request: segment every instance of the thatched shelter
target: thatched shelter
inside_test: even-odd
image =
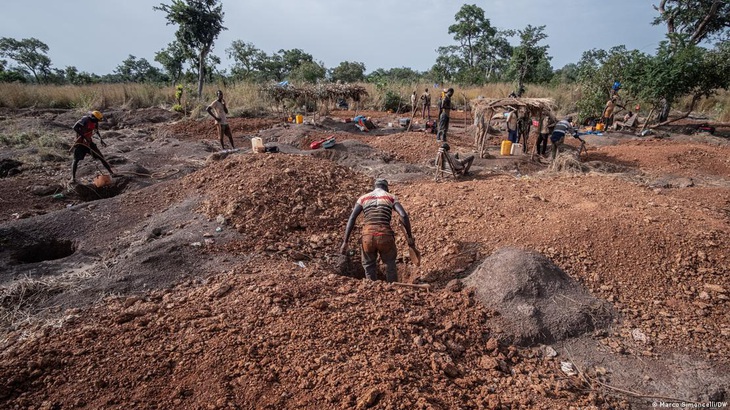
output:
[[[265,85],[261,87],[260,92],[263,96],[271,101],[278,107],[284,100],[291,100],[300,103],[314,102],[318,104],[322,104],[326,107],[338,99],[343,99],[358,103],[369,94],[364,87],[356,84],[340,84],[332,83],[312,85],[314,84],[308,84],[297,86],[290,84],[283,85],[275,83]]]
[[[514,110],[523,111],[525,117],[539,120],[539,127],[541,127],[543,119],[546,115],[555,118],[555,103],[552,99],[544,98],[517,98],[509,97],[497,99],[480,98],[470,101],[474,111],[475,125],[477,126],[475,134],[475,146],[480,158],[486,157],[488,132],[492,124],[495,113],[500,113],[505,111]],[[531,121],[527,125],[527,132],[522,135],[529,135],[529,127]]]

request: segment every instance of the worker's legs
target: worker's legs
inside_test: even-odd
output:
[[[427,113],[427,119],[430,120],[430,105],[428,105],[424,104],[424,113]]]
[[[223,124],[217,124],[217,128],[219,137],[219,141],[222,149],[225,149],[224,140],[224,135],[225,133]]]
[[[461,162],[464,167],[463,174],[467,175],[475,157],[472,155],[467,157],[463,160]]]
[[[448,114],[442,112],[439,118],[438,128],[437,139],[441,141],[446,142],[446,136],[448,129],[449,122],[449,118]]]
[[[518,142],[518,134],[517,130],[508,130],[508,140],[513,143],[513,144]]]
[[[559,150],[560,145],[562,145],[564,138],[560,138],[556,140],[551,140],[552,142],[552,159],[554,160],[556,157]]]
[[[224,128],[224,132],[226,136],[228,136],[229,141],[232,149],[234,149],[235,148],[233,140],[232,132],[230,127],[231,126],[227,124],[222,128]]]
[[[76,182],[76,175],[78,163],[85,158],[86,154],[90,152],[90,150],[86,145],[77,144],[74,149],[74,159],[72,165],[72,182]]]
[[[365,275],[367,279],[373,280],[377,280],[377,258],[378,254],[377,250],[377,246],[375,242],[375,236],[371,235],[362,235],[362,265],[365,271]]]
[[[547,146],[548,134],[542,134],[542,133],[538,135],[538,136],[536,144],[536,150],[538,154],[544,156],[546,153]]]
[[[366,278],[372,280],[377,280],[377,258],[379,253],[381,259],[386,265],[386,281],[391,282],[396,281],[397,277],[396,259],[397,255],[397,249],[395,243],[394,235],[363,235],[362,240],[362,264],[365,271]]]

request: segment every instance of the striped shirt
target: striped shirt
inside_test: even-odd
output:
[[[561,134],[564,135],[567,133],[573,133],[573,128],[570,123],[566,120],[560,120],[556,125],[553,132],[553,135],[557,134]]]
[[[396,203],[398,203],[396,196],[380,188],[376,188],[375,190],[360,197],[356,203],[363,207],[364,221],[365,226],[372,225],[386,227],[388,231],[392,231],[390,227],[392,212]]]

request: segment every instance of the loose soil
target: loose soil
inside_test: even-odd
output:
[[[407,132],[392,113],[365,112],[378,127],[365,134],[346,121],[356,113],[341,110],[293,125],[280,116],[230,119],[238,150],[222,152],[210,119],[190,120],[161,109],[110,110],[101,132],[109,146],[101,148],[120,176],[108,194],[90,184],[101,164],[87,157],[78,169],[83,188],[69,186],[71,127],[82,113],[62,110],[0,110],[0,136],[30,134],[45,142],[7,145],[0,150],[0,161],[9,166],[0,183],[0,408],[233,408],[371,408],[394,409],[511,408],[647,408],[656,397],[666,401],[729,401],[730,301],[730,146],[724,137],[657,132],[650,138],[617,133],[586,137],[588,149],[577,170],[551,171],[546,160],[529,156],[502,157],[497,154],[502,135],[491,138],[490,158],[476,158],[470,177],[434,179],[435,135],[424,132],[422,119]],[[581,328],[556,339],[536,339],[516,346],[514,330],[504,324],[510,307],[486,303],[472,285],[479,265],[508,248],[524,251],[560,271],[574,294],[607,306],[615,316],[607,325]],[[387,178],[410,217],[422,261],[418,268],[409,262],[404,238],[397,236],[399,282],[430,285],[429,289],[358,279],[359,251],[347,258],[338,254],[346,221],[357,197],[371,189],[373,178]],[[449,139],[452,152],[473,155],[474,134],[466,113],[457,113]],[[252,136],[280,149],[280,153],[251,154]],[[309,150],[309,143],[333,136],[338,142],[332,150]],[[359,223],[348,248],[358,250]],[[569,361],[577,374],[560,370]]]

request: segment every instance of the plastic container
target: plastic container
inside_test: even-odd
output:
[[[518,143],[514,144],[511,144],[510,155],[521,155],[523,147],[522,144]]]
[[[251,140],[252,148],[252,152],[257,153],[262,153],[266,150],[263,143],[262,138],[258,137],[253,137]]]
[[[302,124],[303,122],[303,116],[299,114],[295,116],[296,120],[297,125],[298,124]]]
[[[510,155],[510,151],[512,144],[512,142],[508,140],[504,140],[501,144],[501,148],[500,153],[503,156],[508,156]]]
[[[595,130],[598,131],[604,131],[605,129],[605,124],[603,123],[599,123],[595,125]]]
[[[97,188],[101,188],[106,186],[111,185],[112,180],[111,176],[107,175],[99,175],[94,179],[93,183]]]

